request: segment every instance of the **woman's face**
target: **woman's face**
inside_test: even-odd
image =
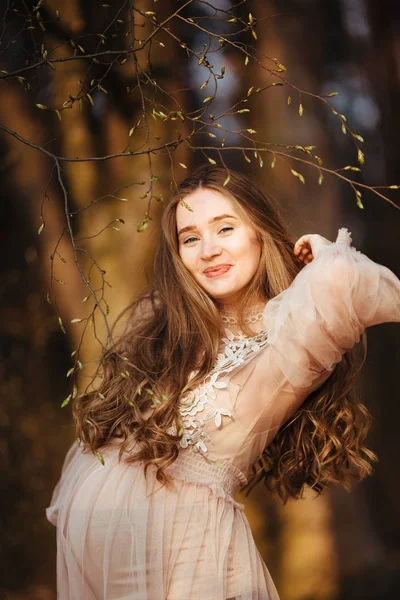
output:
[[[256,273],[260,261],[261,247],[256,232],[249,222],[239,215],[230,200],[221,193],[208,189],[201,188],[185,197],[184,201],[193,211],[189,211],[185,206],[178,204],[176,211],[179,253],[184,264],[204,290],[212,297],[229,306],[237,303],[244,289]]]

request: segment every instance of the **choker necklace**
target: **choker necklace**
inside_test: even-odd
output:
[[[261,311],[259,312],[254,314],[243,319],[244,323],[249,324],[254,324],[259,321],[262,320],[263,316],[263,312]],[[238,319],[237,321],[236,317],[221,314],[221,321],[224,323],[234,324],[238,324]]]

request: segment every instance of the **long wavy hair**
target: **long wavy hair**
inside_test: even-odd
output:
[[[72,408],[78,436],[86,448],[99,455],[102,448],[118,437],[120,441],[120,458],[123,454],[129,462],[142,461],[146,473],[151,464],[155,466],[157,479],[164,484],[169,480],[165,470],[178,456],[180,439],[183,432],[179,414],[179,401],[186,391],[201,383],[214,365],[220,340],[221,324],[218,302],[206,293],[186,268],[179,255],[176,220],[176,208],[179,203],[185,205],[184,198],[200,187],[216,191],[227,196],[238,210],[242,212],[257,232],[261,247],[261,256],[258,270],[244,292],[239,310],[239,319],[245,329],[242,319],[246,308],[256,298],[266,302],[287,288],[303,266],[293,253],[293,243],[272,200],[247,175],[231,172],[228,183],[226,169],[207,165],[199,168],[182,182],[171,198],[163,213],[161,239],[154,263],[153,284],[124,313],[126,324],[123,332],[101,359],[101,377],[97,389],[87,390],[75,398]],[[261,458],[253,467],[246,492],[261,480],[284,500],[301,496],[306,485],[320,493],[329,485],[334,484],[349,488],[352,482],[369,475],[375,456],[364,444],[371,418],[366,408],[355,395],[355,380],[365,358],[365,336],[362,343],[346,354],[325,383],[311,394],[265,449]],[[196,376],[189,381],[189,376],[194,370]]]

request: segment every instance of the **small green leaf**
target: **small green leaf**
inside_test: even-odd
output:
[[[293,169],[291,169],[291,173],[294,174],[292,175],[299,179],[300,182],[304,184],[305,182],[305,180],[302,174],[299,173]]]
[[[61,408],[63,408],[68,405],[71,400],[71,394],[67,396],[64,400],[61,405]]]
[[[37,107],[42,110],[48,110],[48,107],[42,104],[36,104]]]
[[[136,227],[137,232],[142,232],[146,230],[148,226],[148,222],[141,222],[143,223],[138,223]]]
[[[96,452],[96,454],[95,454],[101,464],[104,466],[105,464],[104,458],[100,452]]]
[[[78,323],[82,321],[82,319],[80,318],[76,318],[70,321],[72,323]]]
[[[180,204],[190,212],[193,212],[193,210],[183,199],[182,201],[181,199]]]
[[[283,72],[281,71],[286,71],[286,67],[281,63],[280,62],[277,58],[273,58],[272,60],[273,60],[278,68],[278,71]]]
[[[58,317],[58,321],[61,329],[64,334],[66,334],[66,331],[64,327],[63,322],[61,318],[62,317]]]

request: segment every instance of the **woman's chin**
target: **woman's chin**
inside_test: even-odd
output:
[[[241,289],[222,289],[218,290],[210,288],[206,290],[209,295],[214,299],[224,303],[230,303],[228,304],[234,303],[238,301],[241,295]]]

